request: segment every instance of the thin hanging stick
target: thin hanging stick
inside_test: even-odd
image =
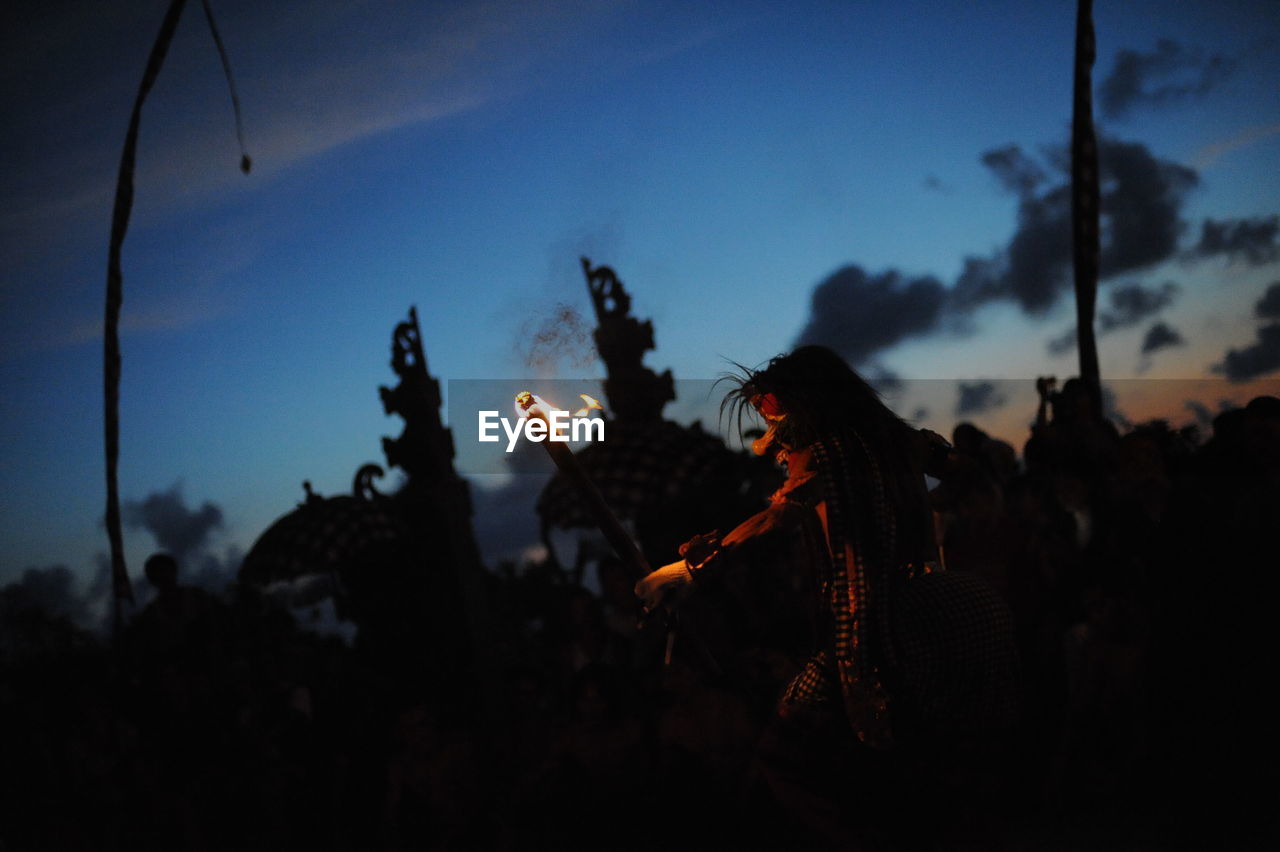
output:
[[[107,501],[105,521],[110,542],[113,595],[114,628],[118,631],[121,624],[121,600],[134,604],[134,598],[124,556],[118,488],[119,424],[119,390],[121,374],[121,359],[118,328],[123,295],[121,263],[121,253],[133,205],[137,141],[143,105],[160,72],[187,0],[172,0],[153,44],[134,103],[119,167],[110,235],[104,328],[104,436],[105,442]],[[251,161],[244,149],[239,104],[231,78],[230,67],[207,0],[202,0],[232,94],[237,134],[241,149],[241,170],[248,173]]]
[[[208,0],[202,0],[202,7],[218,52],[230,93],[234,115],[236,135],[241,155],[240,167],[242,172],[247,175],[251,171],[252,162],[246,150],[242,122],[240,105],[229,60]]]

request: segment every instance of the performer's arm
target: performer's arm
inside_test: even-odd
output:
[[[769,553],[784,545],[782,540],[799,527],[799,514],[811,510],[792,500],[775,500],[769,507],[748,519],[722,538],[717,532],[695,537],[680,548],[681,559],[655,570],[636,584],[635,592],[644,602],[645,609],[650,610],[687,591],[695,584],[743,564],[764,561]]]

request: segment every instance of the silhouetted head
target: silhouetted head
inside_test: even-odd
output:
[[[1051,397],[1054,420],[1062,422],[1087,422],[1095,418],[1097,413],[1087,384],[1080,377],[1074,377],[1067,380],[1059,391]]]
[[[147,559],[144,567],[145,575],[150,583],[162,594],[176,588],[177,584],[178,566],[176,559],[168,553],[155,553]]]
[[[806,447],[824,437],[855,431],[872,442],[897,439],[908,427],[881,400],[875,389],[834,352],[822,346],[810,345],[771,359],[764,368],[756,371],[744,369],[743,375],[732,378],[740,385],[728,393],[721,409],[736,413],[740,423],[746,406],[751,405],[773,426],[777,441],[792,450]]]
[[[975,425],[966,421],[958,424],[954,427],[952,435],[952,442],[957,451],[976,456],[981,452],[983,444],[988,440],[988,435]]]

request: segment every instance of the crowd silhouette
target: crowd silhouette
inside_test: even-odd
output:
[[[661,631],[638,630],[628,581],[603,557],[592,589],[553,559],[485,571],[492,691],[458,676],[409,677],[374,644],[311,633],[251,585],[237,584],[220,597],[183,585],[176,561],[159,553],[145,567],[156,594],[111,643],[4,591],[0,695],[3,849],[509,849],[555,844],[562,848],[788,846],[804,835],[753,784],[752,753],[788,671],[788,650],[755,642],[713,674],[690,653],[663,667]],[[1120,432],[1098,414],[1078,381],[1056,389],[1042,381],[1040,410],[1021,454],[967,422],[955,426],[948,472],[931,492],[948,570],[978,574],[1000,591],[1014,615],[1021,659],[1022,714],[996,767],[959,765],[917,804],[921,815],[935,814],[932,848],[1165,848],[1202,835],[1229,849],[1265,846],[1276,840],[1276,730],[1270,710],[1270,610],[1275,597],[1274,523],[1280,518],[1280,399],[1266,395],[1216,417],[1211,438],[1155,421]],[[937,799],[964,792],[964,808],[943,808]],[[756,617],[745,602],[735,617],[750,631]]]

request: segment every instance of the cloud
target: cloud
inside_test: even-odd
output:
[[[997,299],[1013,299],[1029,316],[1045,313],[1070,286],[1072,265],[1070,181],[1067,172],[1068,157],[1054,157],[1061,179],[1050,184],[1047,174],[1015,145],[986,152],[981,158],[1006,188],[1019,196],[1018,227],[1005,248],[988,258],[969,257],[954,289],[957,303],[971,306]],[[1103,138],[1099,142],[1099,164],[1101,175],[1101,277],[1105,278],[1156,264],[1174,256],[1183,226],[1181,213],[1185,195],[1199,180],[1194,170],[1154,156],[1143,144]]]
[[[1145,334],[1141,347],[1141,353],[1146,355],[1167,347],[1185,345],[1185,340],[1178,331],[1161,321],[1153,325]]]
[[[1136,282],[1113,288],[1109,291],[1110,307],[1101,311],[1097,314],[1096,329],[1099,336],[1121,329],[1131,327],[1156,314],[1173,302],[1179,289],[1175,283],[1167,282],[1159,287],[1146,287]],[[1060,355],[1075,349],[1077,344],[1076,330],[1074,327],[1047,342],[1050,355]]]
[[[1191,411],[1197,424],[1207,430],[1211,429],[1215,416],[1214,412],[1201,402],[1196,400],[1185,400],[1184,407]]]
[[[5,609],[12,613],[25,609],[38,609],[55,617],[64,617],[77,624],[85,624],[88,619],[89,603],[85,595],[78,587],[74,573],[64,564],[55,566],[26,568],[19,581],[8,584],[0,592],[3,596]]]
[[[1158,159],[1143,144],[1104,139],[1099,141],[1101,184],[1102,239],[1101,276],[1107,277],[1153,265],[1174,256],[1183,227],[1180,215],[1186,193],[1198,184],[1198,175],[1193,169],[1170,161]]]
[[[854,364],[863,364],[870,356],[907,338],[929,333],[936,328],[946,294],[944,286],[934,277],[909,278],[892,269],[872,276],[856,265],[849,265],[835,271],[815,287],[812,294],[810,318],[797,338],[795,345],[816,344],[828,346]]]
[[[958,401],[956,409],[957,416],[962,416],[981,413],[1001,407],[1007,403],[1007,397],[999,391],[994,383],[985,381],[970,384],[962,382],[957,384],[958,394]]]
[[[1272,321],[1258,327],[1254,341],[1241,349],[1229,349],[1221,362],[1210,366],[1212,372],[1222,374],[1232,381],[1242,382],[1280,370],[1280,322],[1274,321],[1280,317],[1280,280],[1271,284],[1254,306],[1254,312],[1257,317]]]
[[[588,0],[496,0],[459,4],[384,4],[345,0],[319,4],[297,0],[266,4],[234,4],[218,14],[243,106],[246,140],[255,168],[249,182],[236,169],[239,159],[225,82],[198,10],[188,9],[144,115],[138,161],[138,193],[171,208],[261,185],[266,178],[340,148],[402,128],[443,120],[555,83],[571,84],[625,71],[701,45],[740,25],[743,15],[690,14],[626,39],[620,24],[635,11],[630,3],[599,4]],[[104,16],[95,3],[82,8],[35,15],[35,26],[16,28],[3,39],[5,70],[25,84],[5,93],[5,111],[25,118],[3,153],[17,152],[22,165],[0,178],[6,201],[0,231],[82,230],[68,226],[76,217],[109,213],[123,127],[159,17],[156,9],[122,8]],[[158,214],[153,205],[139,205],[138,218]],[[76,121],[66,133],[66,113],[75,108]],[[49,143],[55,127],[63,130],[56,146]],[[59,57],[78,56],[70,65]]]
[[[1206,58],[1172,40],[1161,39],[1153,52],[1144,54],[1130,49],[1118,50],[1111,72],[1098,86],[1099,104],[1102,114],[1109,119],[1122,119],[1138,106],[1162,107],[1208,93],[1229,76],[1235,64],[1229,59],[1216,54]]]
[[[926,189],[949,195],[953,192],[951,186],[942,181],[939,177],[933,174],[928,174],[923,181],[923,185]]]
[[[900,375],[884,366],[876,364],[867,380],[880,395],[891,395],[900,393],[906,385]]]
[[[144,529],[152,535],[159,549],[172,554],[182,568],[181,581],[220,592],[233,581],[243,556],[234,546],[219,554],[212,551],[213,534],[223,526],[223,511],[218,505],[207,501],[195,510],[187,506],[179,483],[166,491],[154,491],[141,501],[126,500],[122,507],[122,517],[126,526],[133,529]]]
[[[176,484],[167,491],[151,492],[143,501],[124,501],[121,514],[127,527],[144,529],[152,534],[160,548],[169,553],[181,563],[188,556],[203,549],[213,531],[222,525],[223,513],[215,504],[207,502],[195,511],[187,507],[181,492],[181,484]]]
[[[1245,148],[1276,135],[1280,134],[1280,123],[1274,124],[1253,126],[1240,131],[1231,137],[1206,145],[1197,150],[1192,159],[1193,166],[1198,170],[1208,169],[1221,158],[1229,153]]]
[[[1245,381],[1280,370],[1280,323],[1271,323],[1258,329],[1255,341],[1242,349],[1229,349],[1221,363],[1214,365],[1211,369],[1226,376],[1229,380],[1240,382]]]
[[[1255,316],[1264,319],[1280,319],[1280,280],[1269,285],[1263,296],[1255,305]]]
[[[912,277],[891,268],[874,275],[853,264],[838,269],[813,288],[809,317],[795,343],[819,343],[829,346],[856,365],[866,366],[879,352],[910,338],[932,334],[947,320],[963,328],[963,319],[985,303],[1013,300],[1029,317],[1043,316],[1070,287],[1072,266],[1069,158],[1060,150],[1049,150],[1044,167],[1015,145],[986,151],[980,157],[1005,189],[1018,196],[1018,225],[1006,245],[988,256],[966,256],[961,273],[949,289],[930,276]],[[1194,170],[1154,156],[1143,144],[1105,138],[1099,142],[1103,218],[1101,224],[1101,275],[1103,279],[1154,265],[1175,256],[1184,224],[1181,217],[1185,194],[1199,181]],[[1104,331],[1134,324],[1170,302],[1177,290],[1171,283],[1154,290],[1131,284],[1113,290],[1112,309],[1099,318]],[[1068,333],[1050,342],[1051,351],[1062,353],[1074,346],[1074,334]]]
[[[1190,257],[1206,258],[1225,254],[1232,263],[1241,260],[1252,266],[1262,265],[1280,259],[1280,244],[1276,241],[1280,232],[1280,216],[1219,220],[1207,219],[1203,222],[1200,240],[1189,253]]]
[[[1119,408],[1117,395],[1111,386],[1104,382],[1101,387],[1102,404],[1104,417],[1112,421],[1123,429],[1131,429],[1134,425],[1132,420]]]
[[[981,156],[981,160],[995,175],[1006,189],[1023,197],[1031,195],[1046,180],[1047,176],[1043,169],[1029,157],[1016,145],[1010,145],[1005,147],[984,152]]]
[[[1078,342],[1077,337],[1077,330],[1074,326],[1047,341],[1047,349],[1050,355],[1055,356],[1060,356],[1075,350]]]
[[[536,503],[552,472],[545,451],[531,442],[521,441],[514,452],[504,457],[505,464],[513,476],[505,483],[492,488],[479,485],[490,475],[472,476],[473,524],[478,546],[486,563],[492,567],[505,560],[518,561],[531,545],[540,543],[540,521],[536,511]]]
[[[1103,333],[1136,325],[1144,319],[1157,313],[1172,303],[1179,289],[1173,282],[1166,282],[1158,288],[1148,288],[1136,283],[1115,288],[1110,291],[1111,308],[1100,313],[1098,318],[1099,330]]]

